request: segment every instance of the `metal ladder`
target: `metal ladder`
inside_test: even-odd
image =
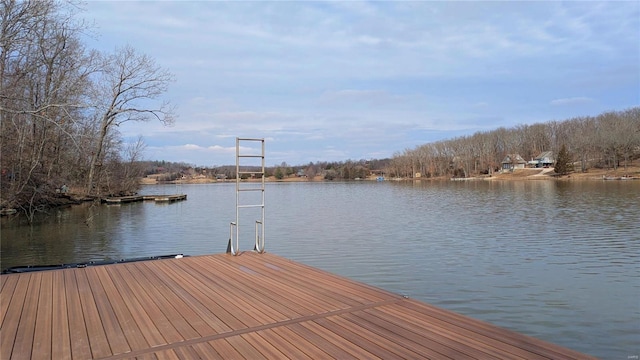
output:
[[[236,216],[235,221],[230,223],[230,232],[229,241],[226,252],[236,256],[240,253],[239,248],[240,216],[240,209],[245,208],[260,208],[261,215],[259,220],[255,220],[255,244],[253,250],[262,254],[265,250],[264,228],[265,216],[265,146],[264,138],[260,139],[256,138],[242,138],[236,137]],[[241,154],[240,150],[242,142],[249,143],[261,142],[261,154]],[[241,192],[260,192],[260,204],[241,204]],[[259,175],[261,179],[259,188],[255,182],[242,183],[240,178],[244,175],[256,176]],[[260,159],[260,166],[254,165],[241,164],[241,159],[252,159]],[[255,168],[260,167],[259,171],[246,170],[248,168]]]

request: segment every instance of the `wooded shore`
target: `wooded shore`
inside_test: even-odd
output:
[[[462,178],[468,180],[577,180],[592,180],[635,179],[640,180],[640,166],[629,166],[625,169],[621,167],[615,170],[611,169],[590,169],[586,172],[572,172],[566,175],[559,175],[554,172],[553,168],[533,168],[517,169],[513,171],[497,172],[491,175],[485,175],[467,178]],[[158,181],[153,177],[145,177],[140,179],[140,185],[174,184],[228,183],[235,182],[235,179],[218,180],[209,178],[199,177],[189,177],[182,179],[171,181]],[[265,179],[266,182],[322,182],[335,181],[324,179],[322,175],[317,175],[312,178],[292,175],[281,179],[271,176]],[[405,177],[401,178],[395,177],[386,177],[383,175],[384,180],[407,181],[423,180],[430,181],[449,181],[453,178],[447,176],[431,177]],[[379,181],[379,175],[372,175],[358,180],[362,181]],[[241,181],[260,181],[260,179],[247,179]]]

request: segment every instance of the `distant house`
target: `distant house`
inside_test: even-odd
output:
[[[536,168],[547,167],[553,166],[555,162],[555,158],[552,151],[545,151],[532,160],[528,162],[529,164],[530,165],[536,167]]]
[[[502,169],[505,170],[524,169],[527,162],[518,154],[507,154],[505,158],[502,162]]]

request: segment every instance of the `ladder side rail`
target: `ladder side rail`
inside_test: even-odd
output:
[[[265,142],[262,138],[261,149],[261,156],[262,154],[261,165],[262,174],[261,181],[261,189],[262,187],[261,196],[261,200],[262,206],[260,223],[259,221],[260,236],[258,236],[258,228],[256,230],[256,241],[255,248],[259,253],[263,253],[265,250]],[[256,221],[256,226],[258,227],[258,223]]]
[[[240,216],[239,212],[240,210],[240,173],[239,175],[240,167],[240,138],[237,137],[236,140],[236,229],[235,233],[236,253],[240,252],[239,251],[239,232],[240,228],[239,224]]]

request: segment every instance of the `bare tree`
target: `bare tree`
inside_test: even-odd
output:
[[[618,114],[620,126],[618,128],[618,142],[620,151],[624,159],[624,166],[626,171],[628,165],[631,163],[633,155],[640,147],[640,108],[636,107],[636,108],[629,109]]]
[[[7,176],[2,181],[2,204],[22,207],[26,213],[32,215],[44,206],[55,191],[56,184],[65,173],[62,165],[69,154],[77,151],[77,123],[81,121],[84,103],[83,92],[89,83],[89,75],[92,70],[91,53],[87,52],[79,41],[79,32],[85,28],[84,24],[74,22],[72,12],[64,12],[61,2],[49,1],[21,1],[1,0],[0,8],[0,115],[2,167]]]
[[[126,46],[105,58],[104,69],[98,82],[98,89],[94,94],[96,101],[95,105],[97,113],[100,114],[98,133],[92,148],[86,192],[93,195],[99,188],[96,183],[104,156],[105,142],[108,136],[115,128],[128,121],[146,121],[155,119],[166,125],[174,123],[174,109],[168,102],[157,100],[166,91],[169,83],[173,81],[173,75],[166,70],[160,67],[147,55],[137,53],[131,46]],[[148,105],[155,104],[154,108]]]
[[[304,171],[304,173],[307,178],[307,180],[311,181],[314,179],[318,172],[317,166],[312,163],[311,161]]]

